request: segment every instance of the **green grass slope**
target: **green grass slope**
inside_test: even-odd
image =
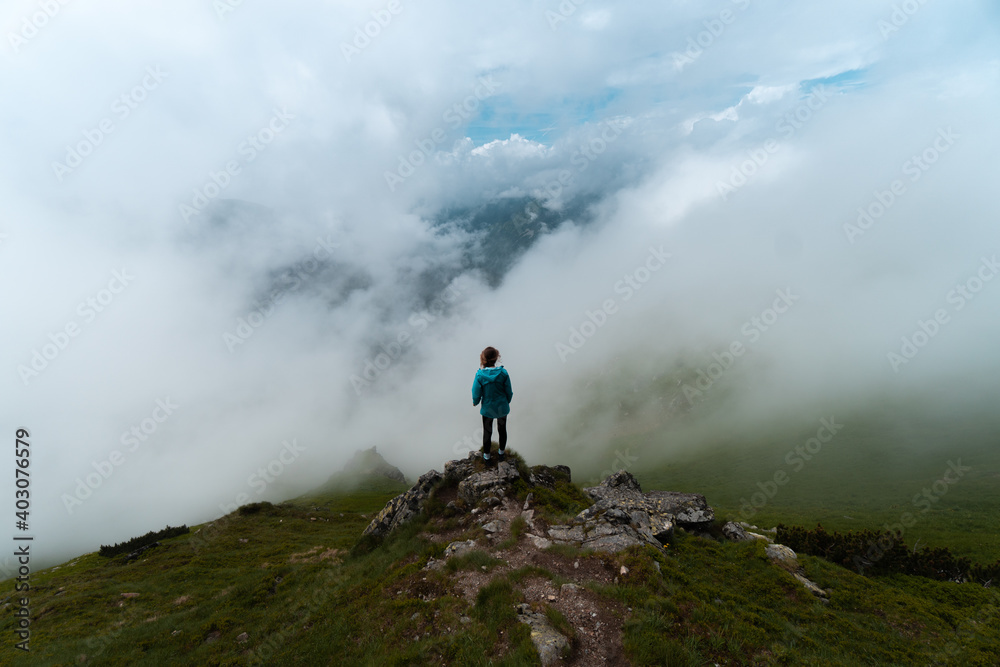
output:
[[[91,554],[32,576],[32,652],[27,656],[13,648],[14,621],[9,605],[0,621],[2,664],[59,665],[526,665],[538,664],[526,625],[517,622],[514,609],[528,580],[547,579],[559,585],[580,561],[579,571],[628,571],[613,582],[581,579],[580,586],[621,612],[621,640],[626,658],[635,665],[825,665],[1000,664],[1000,600],[993,589],[900,576],[869,579],[810,556],[800,558],[808,577],[830,591],[830,603],[818,601],[787,573],[766,561],[761,543],[729,543],[680,533],[664,554],[646,546],[614,555],[581,553],[561,547],[544,553],[547,565],[504,569],[505,555],[528,539],[520,533],[488,554],[471,555],[438,572],[421,571],[430,557],[441,558],[445,542],[428,539],[434,533],[463,530],[459,518],[444,516],[442,502],[432,503],[432,513],[380,543],[358,538],[370,519],[401,486],[382,481],[351,492],[304,497],[276,505],[252,505],[154,547],[129,564]],[[565,486],[537,497],[539,514],[563,515],[580,495],[578,489]],[[486,580],[471,603],[455,590],[455,576],[471,570]],[[470,527],[461,539],[482,535],[481,529]]]
[[[704,494],[716,511],[768,528],[780,523],[842,531],[902,527],[905,541],[910,545],[944,547],[982,564],[1000,560],[1000,528],[995,521],[1000,503],[1000,426],[995,420],[894,418],[877,415],[837,417],[843,427],[826,443],[806,443],[817,434],[820,414],[815,421],[758,435],[736,435],[703,444],[662,461],[673,445],[670,433],[647,433],[617,439],[608,451],[628,453],[625,467],[636,475],[644,489],[660,488]]]

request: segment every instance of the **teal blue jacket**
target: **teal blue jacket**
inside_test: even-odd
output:
[[[503,366],[480,368],[475,376],[472,388],[473,406],[483,403],[479,414],[488,418],[496,418],[508,416],[510,409],[509,404],[513,396],[509,375]]]

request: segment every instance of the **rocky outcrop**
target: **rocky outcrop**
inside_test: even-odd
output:
[[[540,465],[529,468],[529,483],[533,486],[543,486],[554,490],[556,481],[560,479],[567,482],[571,482],[571,472],[569,467],[562,465],[551,466]]]
[[[477,471],[478,452],[471,452],[467,458],[449,461],[445,464],[443,473],[432,470],[424,474],[412,488],[390,501],[364,531],[364,535],[383,536],[410,520],[421,512],[430,493],[439,482],[446,480],[457,482],[459,499],[468,507],[473,507],[482,502],[491,505],[498,505],[510,489],[511,484],[521,476],[517,468],[511,461],[500,462],[494,467]],[[457,509],[457,505],[453,502],[448,505],[450,509]],[[564,467],[567,477],[570,469]]]
[[[675,525],[698,527],[714,521],[714,512],[702,495],[659,491],[643,493],[637,480],[627,471],[620,471],[608,477],[599,486],[583,489],[596,502],[578,514],[569,524],[552,526],[545,530],[536,529],[526,500],[524,507],[526,521],[531,531],[527,536],[539,549],[558,544],[615,553],[631,546],[647,544],[660,548],[672,537]],[[505,461],[484,470],[478,460],[478,453],[472,452],[467,458],[446,462],[443,474],[431,471],[423,476],[413,488],[390,501],[365,530],[366,535],[384,535],[419,514],[434,485],[444,479],[456,484],[458,500],[447,505],[451,509],[499,506],[504,498],[513,495],[513,484],[523,477],[513,461]],[[526,482],[529,486],[554,488],[558,481],[571,481],[571,470],[565,466],[536,466],[530,469]],[[483,528],[490,534],[492,525],[488,524]]]
[[[636,511],[645,513],[649,518],[652,530],[662,542],[669,538],[675,524],[685,527],[695,528],[708,525],[714,520],[714,512],[703,495],[664,491],[655,491],[643,493],[638,482],[629,472],[623,470],[610,475],[598,486],[583,489],[587,494],[603,507],[618,507],[629,512]]]
[[[579,513],[570,524],[550,526],[545,535],[528,535],[534,540],[549,540],[555,544],[564,544],[597,551],[616,552],[632,546],[647,544],[660,548],[672,537],[675,524],[690,527],[702,527],[714,520],[714,512],[702,495],[658,491],[643,493],[637,480],[628,471],[620,471],[609,476],[599,486],[583,489],[596,503]]]
[[[474,507],[482,500],[489,497],[503,497],[513,482],[519,478],[520,474],[513,463],[505,461],[497,464],[495,468],[490,468],[481,472],[471,474],[458,483],[458,496],[470,507]]]
[[[593,512],[595,505],[576,516],[572,524],[551,526],[547,532],[548,538],[555,544],[571,545],[581,548],[607,552],[617,552],[632,546],[647,544],[662,548],[651,529],[649,516],[640,511],[627,512],[617,507],[605,507]]]
[[[443,479],[443,475],[435,470],[431,470],[420,477],[417,482],[412,488],[389,501],[363,532],[363,535],[370,535],[378,537],[384,536],[397,527],[407,522],[419,514],[435,485]]]

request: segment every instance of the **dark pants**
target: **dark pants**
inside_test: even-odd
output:
[[[485,416],[482,417],[483,427],[483,442],[482,451],[488,453],[490,449],[493,425],[493,419]],[[499,450],[504,451],[506,447],[507,437],[507,428],[506,430],[507,417],[496,418],[499,438]]]

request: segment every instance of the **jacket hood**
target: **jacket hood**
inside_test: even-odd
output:
[[[477,375],[491,381],[498,379],[501,375],[505,375],[506,373],[505,369],[501,366],[497,367],[480,368]]]

